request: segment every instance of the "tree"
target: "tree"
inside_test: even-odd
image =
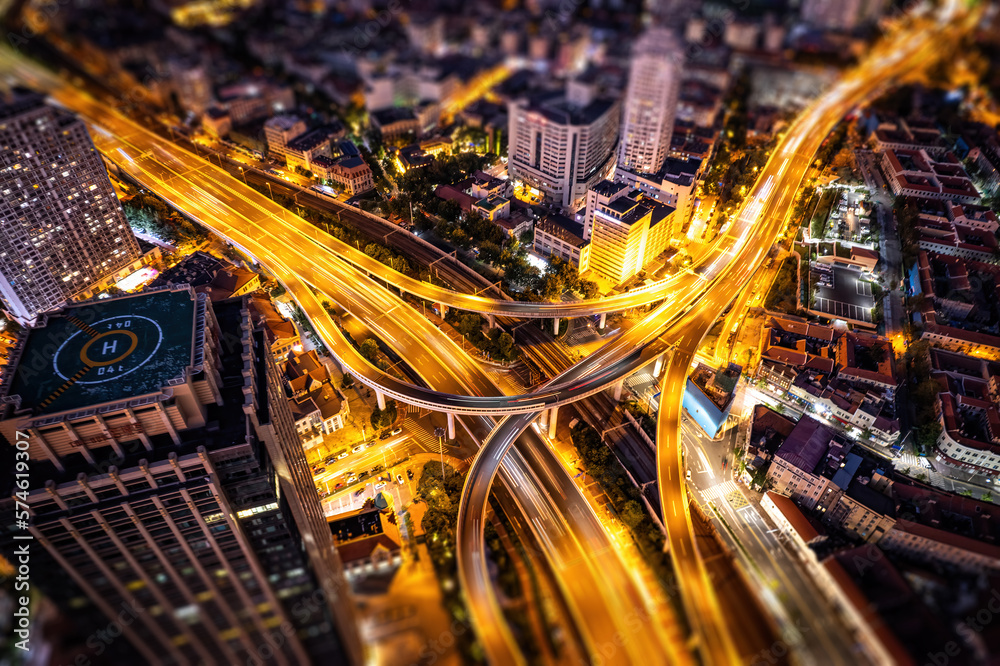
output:
[[[359,353],[367,360],[371,363],[377,365],[379,360],[379,351],[377,342],[372,338],[366,338],[359,346]]]
[[[502,254],[502,248],[496,244],[490,241],[484,241],[479,244],[480,253],[479,255],[479,259],[484,262],[494,264],[500,261]]]
[[[580,280],[579,285],[579,289],[582,296],[586,299],[592,299],[598,296],[599,292],[599,288],[597,283],[591,280]]]
[[[476,336],[481,335],[482,323],[482,317],[476,313],[465,313],[457,316],[455,324],[456,330],[467,338],[471,340]]]
[[[341,388],[346,389],[353,387],[354,383],[354,379],[353,375],[349,373],[345,373],[342,380]]]
[[[489,337],[490,342],[488,349],[493,359],[505,363],[509,363],[515,360],[519,355],[519,351],[515,344],[512,336],[508,333],[497,328],[490,330]]]
[[[389,427],[396,421],[398,414],[395,400],[387,400],[385,409],[380,409],[376,407],[373,411],[370,419],[372,427],[376,429],[380,429]]]
[[[645,512],[638,502],[634,500],[628,500],[624,505],[620,513],[621,519],[630,530],[636,529],[646,518]]]

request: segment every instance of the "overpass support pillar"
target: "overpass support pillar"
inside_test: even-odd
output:
[[[599,329],[603,331],[606,327],[606,322],[607,314],[606,312],[602,312],[600,316]]]
[[[385,398],[384,393],[377,389],[373,389],[376,395],[378,407],[380,410],[384,410],[386,406]]]
[[[560,318],[556,316],[553,320],[553,334],[557,336],[559,335],[560,325]]]
[[[447,316],[448,306],[443,303],[438,303],[438,308],[441,318],[443,319]]]
[[[555,438],[557,429],[558,414],[559,406],[555,406],[551,408],[548,423],[548,434],[550,438]]]
[[[487,314],[488,329],[492,329],[497,326],[496,319],[495,315],[491,314]]]
[[[543,431],[547,428],[548,424],[550,410],[546,409],[539,413],[538,418],[538,422],[540,427]]]
[[[614,399],[616,402],[621,400],[622,393],[624,384],[624,378],[621,378],[615,383],[614,388]]]
[[[664,358],[664,354],[659,354],[656,358],[654,365],[653,374],[654,378],[658,378],[662,369],[663,365]]]
[[[456,435],[455,428],[455,414],[451,412],[447,412],[447,430],[448,440],[454,440]]]

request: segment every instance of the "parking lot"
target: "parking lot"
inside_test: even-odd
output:
[[[819,284],[813,310],[833,317],[872,324],[872,310],[875,304],[871,283],[862,279],[860,270],[835,266],[826,272],[832,279],[832,284]]]

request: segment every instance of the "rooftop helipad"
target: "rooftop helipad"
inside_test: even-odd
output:
[[[35,417],[158,392],[169,380],[182,375],[192,363],[197,311],[195,295],[186,289],[164,290],[84,303],[48,316],[44,326],[29,330],[23,351],[14,369],[7,395],[20,397],[20,410],[28,409]]]

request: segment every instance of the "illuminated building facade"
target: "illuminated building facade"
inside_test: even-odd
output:
[[[647,31],[635,44],[622,116],[621,140],[618,157],[618,167],[634,173],[655,173],[660,170],[670,147],[675,114],[679,92],[681,51],[674,33],[666,29],[658,28]]]
[[[0,430],[13,443],[17,432],[26,433],[33,477],[48,480],[29,489],[25,501],[32,514],[32,583],[64,610],[85,636],[109,625],[127,608],[132,620],[120,627],[125,639],[106,646],[106,663],[207,664],[266,663],[361,663],[361,653],[338,558],[264,331],[253,327],[246,297],[215,303],[185,285],[83,304],[47,316],[21,339],[4,376]],[[19,542],[0,534],[0,549],[8,558]],[[14,447],[5,446],[3,464],[10,465]]]
[[[595,204],[592,214],[585,226],[585,237],[589,232],[590,246],[588,268],[614,283],[619,284],[633,277],[667,248],[671,237],[674,208],[644,197],[636,190],[626,193],[623,185],[606,182],[599,183],[597,189],[601,191],[615,191],[613,198],[601,196],[594,200]],[[588,205],[588,216],[592,213]]]
[[[590,187],[610,176],[614,168],[619,125],[619,103],[615,100],[597,97],[585,87],[571,84],[567,94],[547,94],[531,99],[511,102],[509,110],[509,154],[508,173],[518,197],[561,206],[565,208],[577,208],[581,206]]]
[[[0,92],[0,254],[0,293],[8,313],[21,322],[32,322],[38,314],[53,309],[77,295],[89,295],[88,291],[108,276],[136,261],[141,253],[111,185],[106,170],[81,119],[44,103],[44,96],[22,89],[14,89],[6,100]]]

